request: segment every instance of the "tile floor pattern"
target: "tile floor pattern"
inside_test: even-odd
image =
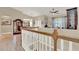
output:
[[[0,51],[24,51],[24,50],[21,45],[21,35],[14,35],[12,39],[5,40],[7,39],[4,40],[0,39]]]

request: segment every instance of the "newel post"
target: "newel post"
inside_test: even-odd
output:
[[[57,29],[54,29],[54,31],[52,37],[54,40],[54,51],[57,51],[57,46],[58,34]]]

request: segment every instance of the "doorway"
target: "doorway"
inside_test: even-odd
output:
[[[13,21],[13,34],[21,34],[21,28],[23,25],[23,21],[21,19],[17,19]]]

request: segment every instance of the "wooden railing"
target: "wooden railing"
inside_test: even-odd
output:
[[[59,39],[66,40],[66,41],[71,41],[71,42],[79,43],[79,39],[76,38],[66,37],[66,36],[59,35],[58,31],[57,31],[57,29],[54,29],[52,33],[44,32],[44,31],[38,31],[38,30],[34,30],[34,29],[22,28],[22,33],[23,33],[23,31],[26,31],[24,32],[25,34],[22,34],[22,44],[24,48],[26,45],[25,45],[26,43],[23,43],[27,41],[29,45],[29,43],[28,40],[26,40],[26,39],[28,39],[29,36],[32,38],[29,38],[30,41],[32,41],[32,42],[29,42],[32,43],[32,49],[33,49],[33,51],[40,51],[39,47],[42,44],[48,46],[46,47],[46,51],[48,51],[47,49],[48,49],[48,47],[50,47],[50,50],[49,51],[52,51],[52,47],[54,51],[57,51],[58,49],[57,45],[58,45],[58,41]],[[36,50],[35,49],[33,49],[34,47],[33,44],[38,43],[36,44],[37,45],[37,49]],[[41,44],[39,44],[39,42],[41,42]],[[40,48],[44,48],[44,47],[40,47]],[[26,39],[24,37],[26,37]],[[30,40],[30,39],[32,39],[32,40]],[[25,39],[26,41],[24,41]],[[50,44],[50,42],[52,43]],[[53,45],[51,45],[53,43]],[[27,50],[27,47],[26,50]],[[35,39],[37,39],[35,40]],[[52,41],[52,40],[54,40]],[[28,34],[29,34],[29,35]],[[26,37],[27,36],[27,37]],[[48,42],[48,43],[47,42]],[[62,48],[62,47],[61,47]],[[72,48],[72,47],[71,47]],[[42,50],[41,51],[42,51]]]

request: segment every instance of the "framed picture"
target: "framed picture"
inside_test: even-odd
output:
[[[1,21],[1,25],[11,25],[11,19],[2,19]]]
[[[77,29],[77,20],[78,22],[77,17],[77,8],[70,8],[72,9],[67,9],[67,29]]]

